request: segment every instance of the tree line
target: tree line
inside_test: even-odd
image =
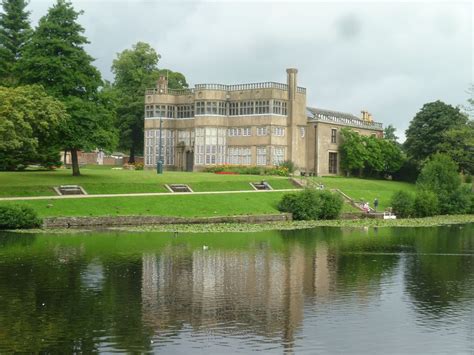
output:
[[[391,177],[398,180],[416,181],[424,166],[437,154],[444,154],[453,162],[456,171],[466,176],[468,181],[474,173],[474,122],[472,118],[474,111],[473,86],[469,91],[471,95],[466,108],[454,107],[439,100],[424,105],[411,121],[406,132],[406,140],[402,145],[398,141],[393,125],[385,127],[383,140],[370,136],[363,136],[350,129],[341,130],[343,141],[340,148],[341,152],[341,168],[349,175],[357,175],[363,177]]]
[[[103,79],[99,71],[93,64],[94,60],[84,48],[90,42],[84,35],[85,30],[78,22],[78,17],[84,13],[75,9],[69,0],[58,0],[39,21],[38,25],[33,29],[29,21],[28,0],[3,0],[1,4],[3,10],[0,14],[0,170],[20,170],[31,164],[38,164],[47,167],[57,166],[60,162],[59,151],[71,152],[73,175],[80,175],[77,151],[98,149],[109,151],[119,148],[130,152],[129,162],[133,163],[136,155],[143,153],[144,101],[145,88],[152,86],[160,74],[167,73],[170,88],[179,89],[188,87],[185,76],[181,73],[158,67],[160,56],[148,43],[139,42],[118,54],[111,65],[115,81],[111,83]]]

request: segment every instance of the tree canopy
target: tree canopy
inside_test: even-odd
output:
[[[113,61],[112,70],[115,76],[114,88],[117,90],[118,104],[117,113],[120,132],[120,147],[130,150],[130,162],[134,162],[134,155],[143,151],[144,128],[144,96],[146,88],[153,87],[160,74],[168,77],[168,87],[171,89],[180,89],[189,87],[183,74],[165,69],[158,69],[158,62],[161,57],[149,44],[143,42],[139,42],[133,45],[131,49],[127,49],[118,54],[116,59]]]
[[[0,170],[12,170],[23,167],[32,163],[38,163],[48,166],[57,164],[59,160],[59,133],[61,126],[68,120],[64,105],[59,101],[49,96],[41,86],[23,86],[25,87],[12,88],[0,87]]]
[[[341,157],[341,167],[347,173],[357,173],[358,175],[377,176],[390,175],[399,170],[405,161],[405,157],[399,146],[396,142],[385,139],[381,139],[373,136],[364,136],[348,128],[343,128],[341,134],[343,139],[340,147]]]
[[[406,131],[406,139],[404,146],[410,158],[416,161],[421,162],[440,150],[440,146],[446,143],[446,132],[455,127],[465,125],[468,119],[466,115],[461,112],[460,109],[444,103],[440,101],[435,101],[424,105],[420,111],[416,115],[410,123],[409,127]]]
[[[29,12],[25,10],[28,4],[28,0],[3,0],[1,4],[4,12],[0,14],[0,85],[14,85],[17,81],[17,69],[16,65],[18,60],[22,57],[23,50],[25,45],[28,41],[32,33],[29,20]]]
[[[30,41],[25,47],[24,54],[18,64],[22,72],[22,82],[28,84],[42,84],[48,93],[62,101],[65,105],[68,113],[68,118],[63,127],[62,138],[62,148],[71,151],[74,175],[80,174],[77,156],[77,151],[81,149],[106,148],[112,147],[115,142],[114,114],[109,105],[111,101],[104,99],[101,88],[103,84],[100,73],[92,64],[94,59],[85,51],[84,46],[88,42],[84,34],[84,28],[76,21],[82,13],[75,10],[70,2],[65,0],[57,0],[56,4],[51,7],[46,15],[40,19],[39,24]]]

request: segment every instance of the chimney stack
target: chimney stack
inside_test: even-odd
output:
[[[160,94],[167,94],[168,92],[168,79],[166,76],[162,75],[160,75],[157,82],[157,92]]]

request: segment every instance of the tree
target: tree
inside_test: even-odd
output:
[[[58,133],[61,126],[68,120],[64,105],[59,101],[48,95],[42,87],[38,86],[24,86],[26,87],[10,88],[0,87],[0,170],[13,170],[33,163],[37,163],[47,166],[55,165],[59,160],[58,147],[59,138]]]
[[[417,187],[423,190],[431,191],[437,195],[439,202],[439,209],[442,214],[449,214],[464,213],[470,208],[470,195],[469,188],[462,186],[460,177],[458,173],[458,166],[449,155],[437,153],[432,156],[422,169],[417,181]]]
[[[365,166],[365,162],[367,159],[367,150],[363,140],[362,136],[355,132],[350,129],[344,128],[341,130],[342,142],[340,146],[341,160],[341,166],[344,171],[349,174],[352,171],[358,171],[361,176],[362,172]]]
[[[465,124],[456,126],[443,133],[443,142],[438,147],[438,152],[445,153],[451,157],[458,165],[461,170],[467,173],[474,174],[474,121],[469,121]]]
[[[425,104],[410,123],[409,127],[406,131],[406,139],[404,146],[410,158],[413,158],[416,162],[421,162],[439,150],[441,145],[446,142],[445,133],[454,127],[466,124],[467,120],[467,116],[462,113],[459,109],[439,101],[434,102]]]
[[[2,0],[3,13],[0,14],[0,84],[6,85],[10,85],[14,84],[18,81],[16,63],[22,56],[23,48],[28,41],[32,33],[29,20],[29,16],[30,12],[24,10],[28,4],[28,0]]]
[[[136,154],[141,153],[143,149],[144,129],[144,96],[146,88],[153,87],[160,74],[168,77],[168,87],[171,89],[180,89],[189,87],[183,74],[165,69],[159,70],[157,65],[161,57],[149,44],[142,42],[137,42],[131,49],[127,49],[118,54],[112,65],[112,70],[115,76],[114,88],[118,91],[118,122],[121,134],[120,137],[120,146],[130,151],[129,163],[133,163]]]
[[[56,4],[49,9],[47,14],[39,20],[39,24],[30,41],[25,47],[24,54],[19,63],[19,67],[22,73],[22,82],[27,83],[38,83],[43,85],[48,93],[62,101],[66,106],[69,118],[65,125],[62,139],[63,148],[70,151],[73,164],[73,175],[80,175],[77,153],[80,149],[106,148],[111,147],[114,143],[113,113],[107,112],[107,106],[101,96],[100,88],[103,84],[99,71],[92,65],[93,59],[82,47],[89,42],[83,35],[85,29],[75,21],[82,12],[75,11],[71,3],[65,0],[57,0]]]
[[[389,140],[387,141],[397,142],[399,138],[396,134],[395,135],[396,129],[393,125],[389,124],[384,130],[384,139]]]

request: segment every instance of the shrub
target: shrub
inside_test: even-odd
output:
[[[282,212],[287,212],[292,213],[294,220],[300,220],[334,219],[338,217],[342,209],[343,201],[341,197],[328,191],[321,191],[310,189],[304,189],[303,191],[296,193],[288,194],[284,195],[277,208]]]
[[[407,218],[413,215],[414,207],[414,199],[412,195],[402,190],[394,193],[391,199],[391,204],[393,212],[400,218]]]
[[[474,214],[474,193],[471,192],[470,195],[470,208],[468,212],[468,213],[473,214]]]
[[[416,217],[426,217],[435,215],[439,213],[439,203],[437,195],[434,192],[426,190],[419,190],[415,196],[413,208],[413,215]]]
[[[278,168],[287,168],[285,169],[289,172],[287,173],[293,173],[295,170],[295,164],[290,160],[286,160],[284,161],[278,165]]]
[[[440,210],[442,214],[461,214],[468,213],[470,209],[471,199],[472,193],[469,186],[463,186],[448,194],[444,194],[439,197],[440,205]]]
[[[467,173],[464,177],[464,182],[467,183],[471,184],[473,180],[472,175],[468,174]]]
[[[134,163],[135,170],[144,170],[144,164],[142,163]]]
[[[0,206],[0,229],[22,229],[33,228],[41,226],[42,222],[38,217],[36,213],[32,208],[24,206],[10,205],[12,206]]]

